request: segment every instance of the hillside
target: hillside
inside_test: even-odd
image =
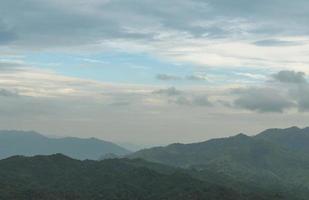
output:
[[[259,134],[255,136],[255,138],[260,139],[271,142],[273,143],[295,151],[305,153],[303,154],[308,154],[309,150],[309,128],[299,129],[301,128],[295,127],[290,127],[292,128],[282,129],[270,129],[266,130]]]
[[[69,199],[90,200],[149,200],[200,200],[204,199],[215,200],[240,200],[245,199],[239,193],[218,184],[211,184],[195,179],[184,173],[179,172],[175,169],[139,160],[115,159],[100,161],[83,161],[75,160],[59,154],[58,155],[27,157],[17,156],[6,159],[0,161],[0,199],[22,200],[26,199],[37,200],[41,199],[48,200],[65,200]]]
[[[15,131],[0,131],[0,159],[5,158],[16,155],[23,155],[27,156],[40,155],[49,155],[59,153],[61,153],[76,159],[98,159],[104,155],[109,154],[124,155],[129,153],[129,151],[115,144],[101,140],[93,138],[85,139],[70,137],[62,138],[49,138],[39,134],[35,132]]]
[[[250,190],[251,186],[256,189],[266,190],[281,191],[288,190],[292,188],[296,189],[305,190],[309,189],[309,156],[304,153],[306,145],[309,141],[304,135],[296,136],[301,138],[298,142],[296,139],[293,145],[289,145],[289,139],[283,140],[279,140],[281,133],[283,137],[291,129],[284,129],[280,130],[276,130],[276,133],[268,131],[256,136],[251,137],[241,134],[229,138],[213,139],[205,142],[189,144],[174,144],[163,147],[158,147],[139,151],[129,156],[131,158],[141,158],[150,161],[188,169],[193,169],[197,170],[196,176],[204,180],[203,173],[209,172],[216,173],[227,179],[237,182]]]
[[[89,160],[78,160],[59,154],[46,156],[42,155],[33,157],[15,156],[0,160],[0,200],[12,199],[47,200],[94,200],[98,199],[115,200],[150,200],[154,199],[167,200],[250,200],[306,200],[309,195],[308,181],[309,177],[309,157],[278,142],[272,142],[273,134],[279,134],[277,128],[275,133],[268,131],[252,137],[241,134],[227,138],[215,139],[199,143],[189,144],[174,144],[163,147],[157,147],[136,152],[122,159],[107,159],[99,161]],[[47,138],[36,133],[19,133],[28,139]],[[290,132],[285,128],[282,132]]]

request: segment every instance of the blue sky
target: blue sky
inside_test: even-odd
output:
[[[79,55],[63,53],[33,53],[24,55],[23,61],[36,67],[49,69],[63,75],[86,79],[90,79],[100,81],[119,83],[124,83],[146,85],[162,85],[186,86],[203,85],[219,85],[236,82],[234,80],[253,82],[259,82],[260,77],[269,75],[271,71],[264,69],[249,69],[245,67],[236,67],[232,70],[224,68],[209,67],[196,65],[188,62],[177,62],[167,59],[157,58],[148,54],[142,53],[112,52],[104,52],[90,55]],[[159,75],[165,75],[175,77],[168,80],[160,80]],[[195,77],[193,76],[201,77],[202,80],[193,80],[187,77]],[[250,77],[250,73],[254,73],[256,78]],[[215,80],[211,80],[215,77]]]
[[[189,142],[230,135],[240,132],[253,134],[270,127],[307,126],[309,106],[309,84],[307,80],[309,71],[309,30],[307,23],[309,16],[309,3],[304,0],[291,1],[283,0],[237,1],[223,0],[147,0],[143,1],[131,0],[47,0],[43,2],[36,0],[22,0],[18,1],[4,0],[0,3],[0,109],[0,129],[11,129],[36,130],[47,134],[80,136],[85,137],[95,136],[104,139],[120,142],[134,142],[146,144],[159,144],[173,142]]]
[[[187,74],[191,74],[194,70],[194,67],[187,64],[181,65],[166,61],[160,60],[146,54],[134,54],[126,53],[109,52],[105,53],[84,56],[80,55],[56,54],[33,54],[26,57],[27,62],[32,62],[44,67],[55,70],[57,72],[65,75],[88,79],[92,79],[100,81],[114,82],[138,84],[159,84],[160,81],[156,80],[156,75],[162,73],[172,74],[176,76],[183,76]]]

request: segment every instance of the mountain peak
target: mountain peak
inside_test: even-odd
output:
[[[293,126],[288,128],[282,129],[276,128],[268,129],[256,135],[258,137],[267,135],[280,134],[296,134],[304,131],[305,130],[307,129],[305,128],[306,129],[302,129],[296,126]],[[309,132],[309,127],[308,130]]]
[[[282,130],[291,131],[297,131],[302,130],[302,129],[296,126],[291,126],[293,127],[290,127]]]
[[[240,133],[232,137],[237,138],[249,138],[249,136],[248,136],[243,133]]]
[[[301,151],[307,153],[309,150],[309,128],[307,127],[302,129],[295,126],[292,127],[284,129],[269,129],[255,136],[255,138],[265,140],[287,148],[293,149],[295,151]]]

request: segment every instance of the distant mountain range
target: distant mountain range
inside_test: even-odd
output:
[[[128,154],[130,151],[118,145],[105,141],[94,138],[84,139],[71,137],[59,138],[49,138],[38,133],[29,131],[30,132],[20,131],[6,131],[2,130],[0,133],[0,159],[6,158],[11,156],[18,155],[32,156],[37,155],[49,155],[59,153],[61,153],[70,157],[83,160],[86,159],[98,159],[102,157],[106,154],[113,154],[121,156]]]
[[[195,175],[201,179],[205,179],[209,178],[209,172],[223,177],[223,180],[229,180],[234,183],[243,190],[259,189],[263,191],[267,190],[272,191],[279,191],[300,190],[297,194],[301,194],[309,189],[309,128],[301,129],[296,127],[292,127],[287,129],[270,129],[251,137],[241,134],[232,137],[217,139],[213,139],[205,142],[189,144],[172,144],[165,147],[157,147],[139,151],[130,155],[129,158],[141,158],[149,161],[196,171]],[[202,176],[205,172],[206,176]]]
[[[295,127],[285,129],[269,129],[255,136],[249,136],[242,134],[226,138],[214,139],[203,142],[190,144],[173,144],[163,147],[156,147],[139,151],[127,155],[128,151],[116,145],[109,143],[118,152],[111,152],[111,148],[107,148],[106,142],[95,139],[81,139],[73,138],[51,139],[33,132],[0,132],[0,153],[6,156],[14,154],[32,155],[39,154],[50,154],[54,151],[64,153],[69,156],[80,159],[91,158],[100,158],[105,159],[100,161],[88,160],[82,161],[73,159],[60,154],[30,157],[16,156],[0,160],[0,199],[26,199],[37,200],[41,199],[54,200],[94,200],[98,199],[115,200],[150,200],[154,199],[167,200],[269,200],[309,200],[309,128],[302,129]],[[124,159],[117,156],[126,155]]]

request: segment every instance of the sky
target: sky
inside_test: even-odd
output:
[[[59,136],[94,137],[119,143],[128,143],[142,145],[163,145],[176,142],[187,143],[234,135],[240,132],[251,135],[271,127],[309,126],[309,56],[309,2],[305,0],[234,0],[70,0],[1,0],[0,5],[0,129],[34,130],[48,135]]]

